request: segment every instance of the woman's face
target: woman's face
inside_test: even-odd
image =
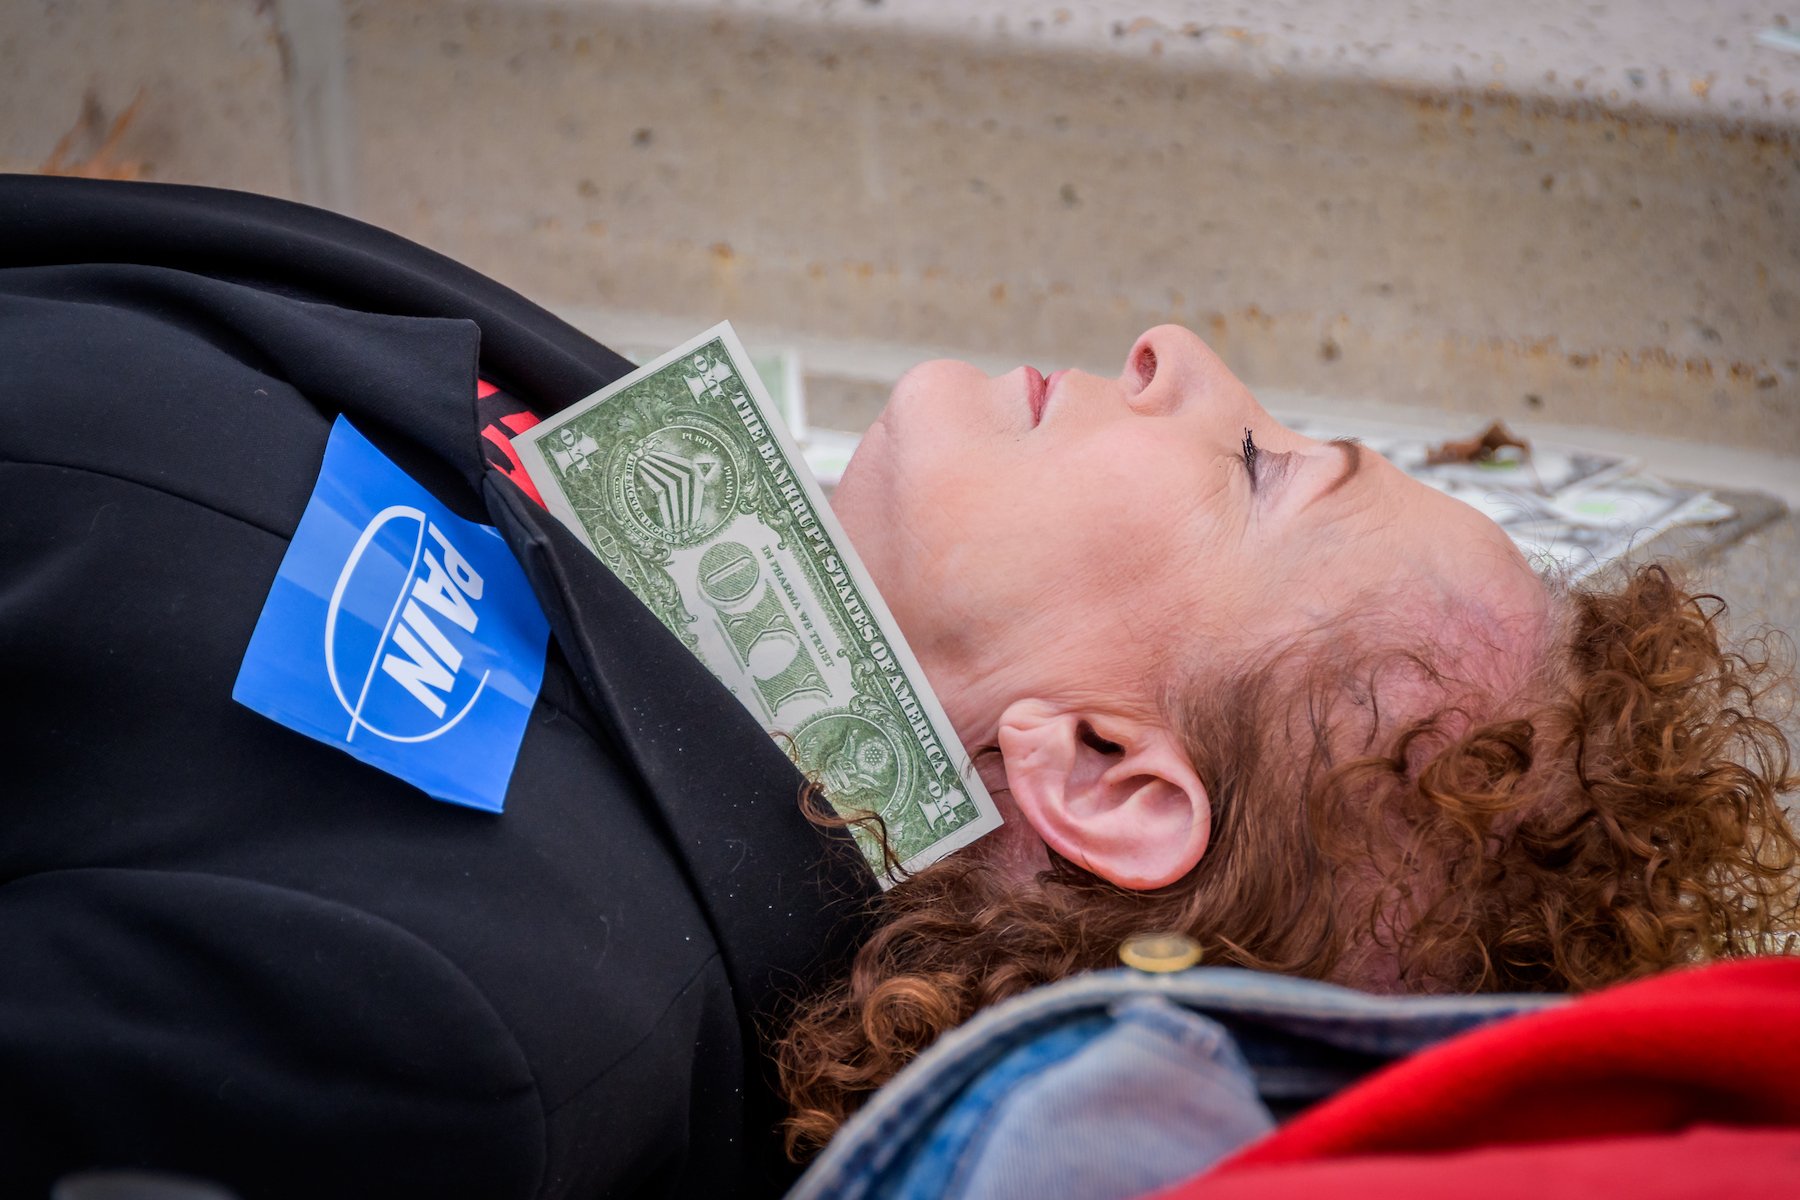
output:
[[[833,505],[966,741],[981,739],[988,714],[1018,695],[1125,695],[1151,704],[1150,683],[1166,677],[1171,655],[1230,664],[1276,639],[1319,627],[1357,601],[1429,616],[1466,601],[1500,617],[1541,616],[1546,602],[1537,578],[1504,532],[1482,513],[1405,475],[1379,456],[1354,444],[1318,442],[1279,425],[1199,338],[1178,326],[1159,326],[1138,337],[1114,378],[1058,370],[1045,379],[1026,366],[991,379],[966,363],[932,360],[904,375],[846,471]]]

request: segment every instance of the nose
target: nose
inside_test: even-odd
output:
[[[1213,355],[1196,335],[1181,326],[1164,324],[1151,328],[1137,338],[1127,355],[1121,380],[1129,403],[1134,410],[1145,415],[1169,415],[1177,411],[1204,373],[1201,369]]]

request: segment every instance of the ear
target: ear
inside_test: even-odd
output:
[[[1122,887],[1144,891],[1171,884],[1187,874],[1205,853],[1210,833],[1210,800],[1177,740],[1160,722],[1067,710],[1040,700],[1020,700],[1008,707],[1000,719],[997,739],[1013,803],[1047,845],[1068,860]]]

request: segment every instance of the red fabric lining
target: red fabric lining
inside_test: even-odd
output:
[[[1396,1064],[1312,1110],[1203,1175],[1158,1195],[1160,1200],[1333,1195],[1530,1195],[1533,1200],[1595,1192],[1547,1191],[1536,1183],[1585,1161],[1612,1173],[1605,1190],[1640,1197],[1714,1193],[1657,1188],[1698,1186],[1699,1176],[1684,1168],[1702,1146],[1739,1137],[1739,1131],[1682,1132],[1696,1126],[1786,1127],[1786,1134],[1744,1135],[1724,1162],[1707,1150],[1708,1180],[1781,1169],[1788,1196],[1800,1190],[1800,958],[1764,958],[1674,972],[1583,998],[1565,1007],[1512,1019],[1461,1037]]]
[[[1203,1178],[1165,1195],[1200,1200],[1342,1200],[1359,1197],[1399,1200],[1454,1197],[1458,1200],[1592,1200],[1597,1197],[1628,1196],[1634,1200],[1790,1200],[1800,1190],[1800,1130],[1756,1130],[1704,1127],[1672,1134],[1480,1149],[1445,1155],[1380,1156],[1331,1159],[1248,1168]]]
[[[478,411],[485,422],[480,435],[498,451],[498,458],[490,452],[488,460],[492,466],[514,482],[531,500],[544,508],[542,496],[524,469],[521,461],[511,444],[510,438],[538,424],[541,419],[521,403],[487,380],[477,377]]]

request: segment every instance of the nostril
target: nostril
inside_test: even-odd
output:
[[[1139,378],[1140,389],[1148,387],[1153,380],[1157,367],[1157,357],[1151,344],[1145,343],[1139,347],[1134,359],[1134,367]]]

